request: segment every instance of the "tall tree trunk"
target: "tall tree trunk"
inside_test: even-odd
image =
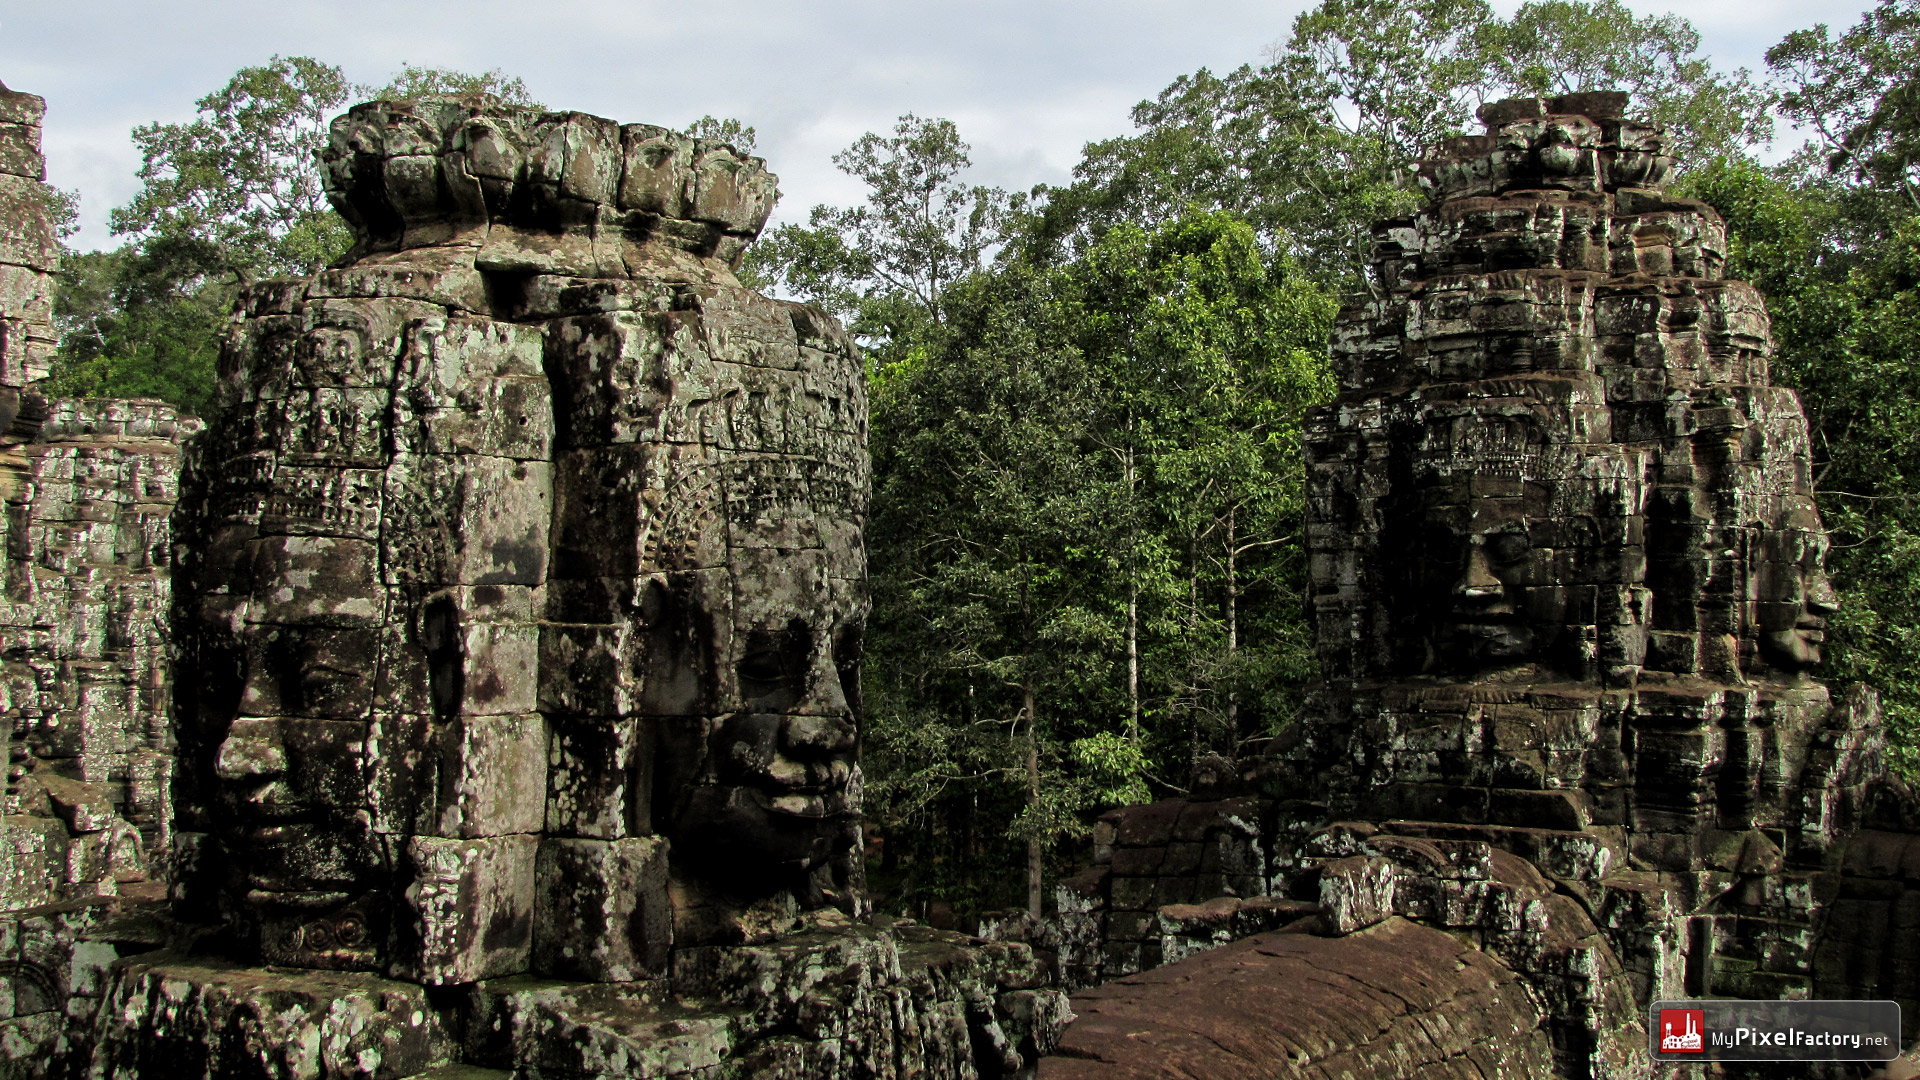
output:
[[[1041,780],[1039,764],[1036,702],[1031,682],[1023,685],[1023,708],[1027,721],[1027,743],[1026,766],[1029,806],[1037,812],[1041,799]],[[1043,880],[1044,850],[1042,839],[1036,835],[1028,839],[1028,912],[1036,922],[1043,916]]]
[[[1137,744],[1141,738],[1140,721],[1140,676],[1138,634],[1138,583],[1136,578],[1129,582],[1129,594],[1127,608],[1127,641],[1129,705],[1128,738]]]
[[[1201,608],[1198,539],[1193,537],[1189,543],[1189,647],[1190,664],[1189,675],[1190,688],[1189,747],[1189,765],[1198,760],[1200,743],[1201,701],[1203,694],[1201,664]]]
[[[1128,539],[1128,590],[1126,640],[1128,667],[1128,695],[1129,703],[1128,738],[1136,744],[1140,741],[1140,677],[1138,621],[1139,597],[1138,536],[1129,534]],[[1132,523],[1136,477],[1133,450],[1129,448],[1125,454],[1125,480],[1128,497],[1128,514]]]
[[[1234,739],[1239,739],[1239,678],[1237,666],[1238,633],[1237,620],[1237,534],[1236,507],[1229,506],[1227,519],[1225,613],[1226,623],[1229,688],[1227,711],[1228,727]]]
[[[1029,810],[1037,822],[1041,803],[1041,778],[1039,764],[1036,697],[1034,687],[1035,660],[1030,587],[1030,578],[1023,576],[1020,587],[1021,633],[1024,667],[1021,685],[1022,695],[1022,710],[1026,718],[1026,767]],[[1044,839],[1037,833],[1028,839],[1028,911],[1035,921],[1043,916],[1043,898],[1042,885],[1044,858]],[[1024,566],[1024,541],[1021,547]]]

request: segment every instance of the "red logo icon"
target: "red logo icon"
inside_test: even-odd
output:
[[[1674,1010],[1662,1009],[1660,1013],[1660,1053],[1702,1053],[1704,1049],[1704,1010]]]

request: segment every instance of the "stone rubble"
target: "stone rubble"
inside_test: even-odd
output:
[[[1552,1054],[1541,1025],[1540,1007],[1523,982],[1486,954],[1442,931],[1396,917],[1336,939],[1300,932],[1265,933],[1239,940],[1199,958],[1128,976],[1075,996],[1076,1020],[1038,1072],[1043,1080],[1152,1080],[1172,1076],[1251,1080],[1282,1076],[1326,1080],[1363,1076],[1437,1078],[1441,1080],[1527,1080],[1551,1074]],[[1285,987],[1285,1001],[1274,1002],[1275,989]]]

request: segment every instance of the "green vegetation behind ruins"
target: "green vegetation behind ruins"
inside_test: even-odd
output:
[[[1075,865],[1089,821],[1101,808],[1185,791],[1197,760],[1232,754],[1290,721],[1315,670],[1303,605],[1301,414],[1332,394],[1325,343],[1339,297],[1363,288],[1369,223],[1416,207],[1413,162],[1440,137],[1472,130],[1478,103],[1516,94],[1627,89],[1635,112],[1668,125],[1684,192],[1716,205],[1732,226],[1730,273],[1764,290],[1778,343],[1774,380],[1802,390],[1843,609],[1831,632],[1826,679],[1874,683],[1887,703],[1896,761],[1911,773],[1920,758],[1920,0],[1885,0],[1852,28],[1799,30],[1769,52],[1767,75],[1717,71],[1698,52],[1698,34],[1678,16],[1637,17],[1616,0],[1538,0],[1502,20],[1481,0],[1323,0],[1256,64],[1183,77],[1134,110],[1135,134],[1088,145],[1071,184],[1019,193],[967,183],[968,147],[952,122],[910,116],[851,145],[834,161],[867,186],[867,200],[775,229],[748,254],[748,282],[822,304],[846,321],[868,351],[874,418],[873,612],[867,652],[867,814],[883,841],[872,871],[890,906],[948,902],[967,910],[1034,903],[1054,875]],[[195,122],[137,128],[145,188],[111,217],[120,249],[67,255],[58,312],[63,334],[59,393],[157,396],[205,410],[225,312],[237,288],[262,275],[311,272],[345,250],[345,228],[322,199],[311,152],[350,97],[481,91],[528,103],[518,79],[407,67],[385,88],[349,86],[336,67],[277,57],[201,100]],[[750,148],[753,129],[707,117],[692,130]],[[1778,121],[1791,155],[1763,164]]]

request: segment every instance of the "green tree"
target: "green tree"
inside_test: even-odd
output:
[[[57,282],[54,317],[62,338],[47,391],[61,397],[158,397],[197,415],[205,415],[213,404],[215,367],[233,289],[221,283],[203,283],[197,288],[182,289],[138,249],[130,246],[110,251],[64,253]]]
[[[1040,915],[1046,859],[1056,841],[1077,831],[1085,793],[1064,774],[1077,714],[1111,682],[1113,627],[1099,603],[1098,581],[1103,570],[1103,460],[1087,452],[1091,427],[1100,417],[1098,387],[1070,339],[1073,304],[1069,282],[1058,272],[1016,263],[951,285],[940,299],[949,321],[927,339],[924,359],[892,367],[874,391],[875,493],[870,539],[876,601],[868,645],[875,685],[869,711],[875,802],[896,827],[919,814],[942,819],[920,857],[952,856],[972,871],[999,858],[1025,863],[1025,905]],[[990,810],[990,825],[1024,849],[1024,860],[1014,860],[1003,839],[974,838],[972,853],[940,850],[971,831],[953,828],[956,797]]]
[[[1299,456],[1299,424],[1306,409],[1332,396],[1325,344],[1335,305],[1286,255],[1264,256],[1249,225],[1223,212],[1190,212],[1150,232],[1123,224],[1108,232],[1075,268],[1088,282],[1081,346],[1105,374],[1118,413],[1103,437],[1121,462],[1129,533],[1123,540],[1129,658],[1141,651],[1134,640],[1145,630],[1152,664],[1144,676],[1129,670],[1129,730],[1139,725],[1141,678],[1160,689],[1160,700],[1147,709],[1163,739],[1155,758],[1174,776],[1207,748],[1232,753],[1242,738],[1266,733],[1290,716],[1293,701],[1311,674],[1311,649],[1295,580],[1303,570],[1304,477]]]
[[[266,65],[241,69],[223,88],[198,100],[198,117],[188,123],[143,125],[132,132],[142,156],[142,191],[109,216],[114,232],[131,237],[121,250],[109,253],[67,254],[55,311],[65,333],[51,386],[58,394],[159,397],[197,412],[209,407],[224,318],[238,288],[265,276],[309,273],[346,250],[349,233],[322,193],[315,155],[324,141],[328,118],[345,103],[349,87],[339,69],[308,58],[274,58]]]
[[[109,216],[114,231],[129,238],[116,252],[65,253],[56,299],[56,317],[64,333],[50,389],[66,396],[157,396],[198,413],[212,404],[214,370],[226,319],[238,289],[262,277],[309,274],[346,252],[349,230],[324,197],[315,156],[351,90],[395,98],[430,94],[488,94],[516,104],[532,104],[522,83],[495,71],[479,75],[407,65],[384,87],[350,87],[339,68],[305,57],[274,57],[265,65],[240,69],[224,87],[200,99],[196,119],[185,123],[143,125],[132,132],[142,156],[141,192]]]
[[[1767,61],[1787,88],[1781,103],[1783,112],[1815,132],[1833,170],[1852,170],[1855,179],[1904,198],[1910,210],[1920,210],[1920,5],[1911,0],[1883,0],[1846,33],[1835,39],[1824,23],[1792,34],[1768,52]]]
[[[1893,759],[1911,775],[1920,765],[1920,528],[1920,279],[1920,206],[1913,201],[1913,151],[1900,140],[1918,118],[1910,93],[1920,52],[1920,23],[1913,1],[1883,3],[1837,38],[1824,25],[1793,33],[1768,53],[1769,63],[1782,88],[1781,110],[1813,139],[1798,154],[1776,168],[1736,159],[1713,164],[1687,179],[1686,189],[1719,209],[1729,224],[1729,276],[1753,281],[1767,297],[1777,349],[1773,378],[1800,391],[1808,416],[1821,508],[1835,541],[1828,563],[1843,603],[1829,630],[1825,677],[1836,683],[1860,679],[1879,688],[1891,727]]]
[[[698,138],[726,144],[743,153],[751,153],[756,147],[757,138],[755,129],[734,118],[717,118],[706,114],[683,130],[685,134]]]
[[[947,289],[983,268],[989,255],[1005,240],[1008,226],[1024,200],[998,188],[966,184],[960,177],[970,165],[969,149],[950,120],[900,116],[891,137],[869,132],[832,159],[838,168],[866,184],[866,202],[853,208],[814,206],[807,225],[783,225],[751,249],[746,265],[759,279],[832,310],[860,337],[886,354],[888,343],[908,343],[919,332],[944,320]]]
[[[533,108],[541,107],[520,78],[509,76],[497,69],[475,74],[449,69],[418,66],[403,61],[403,67],[385,85],[355,85],[352,92],[366,100],[408,100],[429,97],[487,97],[508,105]]]
[[[241,69],[224,88],[198,100],[199,118],[182,124],[149,124],[134,129],[133,138],[142,155],[142,192],[110,216],[114,232],[131,235],[147,257],[163,262],[185,288],[216,279],[242,284],[263,276],[310,273],[345,251],[350,239],[344,224],[326,201],[316,163],[331,118],[347,101],[349,87],[339,69],[305,57],[275,57],[267,65]]]
[[[1698,52],[1700,35],[1685,18],[1672,14],[1637,17],[1619,0],[1538,0],[1522,5],[1509,21],[1492,23],[1483,30],[1478,49],[1487,62],[1491,87],[1501,92],[1553,95],[1592,90],[1620,90],[1630,92],[1637,115],[1667,127],[1673,154],[1683,169],[1744,152],[1773,138],[1770,92],[1755,83],[1746,69],[1721,74]]]
[[[883,368],[874,393],[875,496],[871,540],[875,596],[869,651],[870,806],[919,890],[986,904],[964,882],[1025,880],[1028,910],[1042,903],[1046,869],[1067,853],[1091,810],[1183,788],[1193,758],[1283,721],[1307,679],[1310,653],[1298,593],[1302,488],[1297,444],[1300,413],[1329,393],[1324,340],[1334,305],[1284,257],[1263,253],[1250,226],[1226,213],[1197,211],[1152,231],[1123,226],[1110,230],[1082,259],[1051,268],[1011,255],[945,291],[946,319],[922,337],[913,356]]]

